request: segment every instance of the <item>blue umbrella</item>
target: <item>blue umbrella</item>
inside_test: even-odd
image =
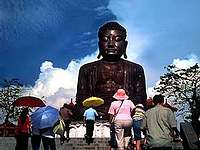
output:
[[[53,126],[59,118],[59,113],[58,109],[55,108],[51,106],[47,106],[39,108],[36,111],[31,114],[31,122],[33,127],[35,128],[42,129],[50,127],[54,127]]]

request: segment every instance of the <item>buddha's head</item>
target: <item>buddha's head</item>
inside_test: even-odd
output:
[[[128,42],[126,40],[126,29],[118,23],[116,22],[108,22],[99,28],[98,36],[99,38],[99,43],[98,41],[99,49],[99,53],[98,57],[99,59],[101,55],[102,56],[104,60],[111,61],[116,61],[120,59],[123,54],[125,59],[126,58],[127,58],[126,54],[126,50]]]

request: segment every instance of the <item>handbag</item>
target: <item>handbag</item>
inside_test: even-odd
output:
[[[65,124],[63,119],[59,119],[55,124],[53,127],[53,131],[54,133],[59,135],[63,135],[65,131]]]

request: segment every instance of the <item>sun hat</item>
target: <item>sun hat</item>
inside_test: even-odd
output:
[[[116,93],[114,94],[113,98],[117,99],[118,100],[124,100],[129,98],[126,94],[125,90],[123,89],[118,89]]]

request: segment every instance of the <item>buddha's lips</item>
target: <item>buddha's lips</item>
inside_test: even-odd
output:
[[[106,49],[106,53],[109,54],[117,54],[117,50],[115,49]]]

